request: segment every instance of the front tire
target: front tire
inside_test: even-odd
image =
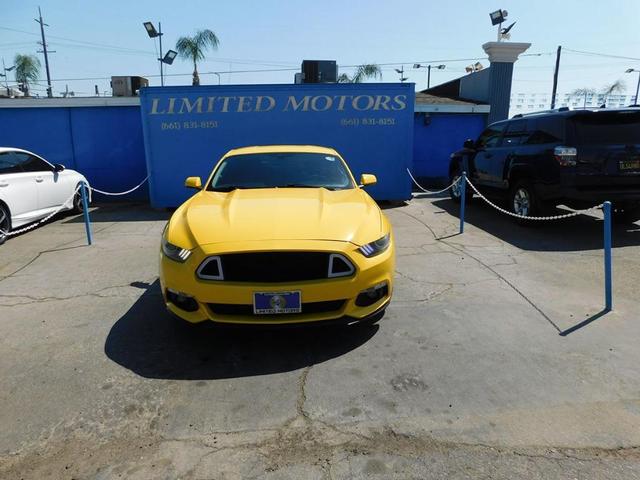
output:
[[[82,197],[82,193],[81,188],[75,195],[73,201],[73,206],[72,211],[75,213],[83,213],[84,209],[83,206]]]
[[[0,245],[4,244],[8,236],[8,231],[9,233],[11,227],[10,214],[8,208],[4,205],[0,203]]]

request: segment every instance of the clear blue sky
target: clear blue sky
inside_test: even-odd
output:
[[[56,94],[67,86],[80,94],[92,94],[96,83],[101,92],[109,89],[107,78],[113,75],[158,75],[158,68],[153,41],[147,37],[142,25],[144,21],[162,22],[164,50],[174,46],[177,37],[208,27],[219,36],[222,45],[199,66],[204,84],[217,83],[217,77],[206,72],[298,68],[302,59],[335,59],[342,66],[364,63],[397,63],[383,67],[383,81],[398,81],[394,70],[403,64],[409,79],[423,89],[426,83],[426,71],[411,69],[413,62],[446,63],[445,71],[432,71],[432,84],[461,76],[471,60],[450,61],[476,57],[487,66],[481,45],[496,38],[496,30],[490,24],[488,12],[500,8],[509,10],[509,22],[517,20],[511,40],[533,43],[528,53],[543,53],[538,57],[524,57],[516,65],[513,92],[550,92],[556,47],[640,58],[640,0],[547,0],[451,1],[414,0],[395,1],[349,0],[296,1],[290,0],[184,0],[180,2],[155,0],[112,0],[99,2],[74,0],[3,0],[0,18],[0,55],[9,65],[15,53],[36,53],[39,30],[35,20],[38,5],[42,6],[50,48],[58,52],[51,55],[51,73]],[[618,79],[626,80],[628,94],[634,93],[637,76],[623,73],[629,67],[640,68],[640,61],[578,54],[567,51],[562,59],[559,92],[567,92],[579,87],[599,88]],[[276,72],[221,74],[222,83],[288,83],[294,81],[292,71]],[[166,73],[187,75],[168,77],[166,84],[190,84],[190,64],[178,59]],[[159,85],[159,77],[149,77],[152,85]],[[103,77],[98,80],[68,80],[88,77]],[[43,93],[44,79],[37,88]]]

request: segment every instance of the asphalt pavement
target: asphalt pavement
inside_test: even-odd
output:
[[[160,235],[169,213],[140,205],[105,205],[92,209],[94,244],[87,247],[81,217],[63,216],[0,247],[0,479],[166,479],[517,478],[640,478],[640,323],[637,292],[640,281],[640,224],[614,228],[614,311],[604,312],[602,220],[595,214],[527,228],[475,201],[468,206],[466,232],[458,236],[458,207],[446,198],[415,198],[410,204],[385,208],[394,228],[398,249],[395,295],[384,319],[376,327],[276,330],[185,328],[172,322],[163,307],[157,280]]]

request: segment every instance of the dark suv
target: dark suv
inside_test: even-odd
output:
[[[574,208],[584,208],[609,200],[613,203],[614,220],[621,222],[633,222],[640,218],[640,108],[574,111],[565,109],[516,116],[511,119],[491,124],[476,141],[466,140],[463,149],[451,155],[449,173],[452,182],[465,168],[472,183],[486,196],[506,200],[507,208],[515,213],[527,216],[538,216],[546,214],[556,206],[562,204]],[[450,191],[453,199],[459,202],[461,189],[453,187]],[[467,195],[472,193],[468,188]]]

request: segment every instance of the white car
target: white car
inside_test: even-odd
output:
[[[86,182],[85,177],[76,171],[67,169],[61,164],[53,165],[32,152],[15,148],[0,147],[0,245],[6,238],[6,232],[36,221],[45,217],[58,209],[82,211],[82,198],[79,192],[69,201],[77,186],[82,182]]]

